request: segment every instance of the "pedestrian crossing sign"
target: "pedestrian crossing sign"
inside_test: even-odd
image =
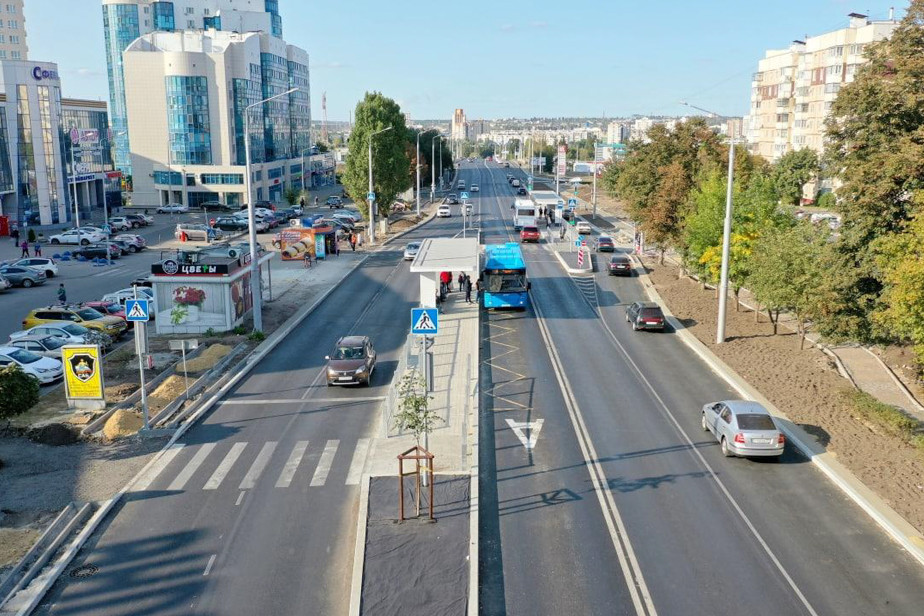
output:
[[[412,335],[436,335],[438,332],[438,312],[436,308],[412,308],[411,313]]]
[[[149,308],[149,304],[147,299],[127,299],[125,305],[126,320],[132,322],[148,322],[150,317]]]

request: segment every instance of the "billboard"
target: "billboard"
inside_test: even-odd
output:
[[[66,395],[67,399],[92,400],[104,400],[103,368],[98,345],[67,345],[62,348],[62,359],[64,366],[64,378],[66,389]]]
[[[280,251],[282,260],[303,260],[306,252],[310,253],[312,257],[316,257],[315,250],[315,232],[313,228],[309,227],[287,227],[275,235],[274,239],[274,243]]]
[[[557,166],[556,171],[559,176],[567,174],[567,169],[566,165],[567,161],[567,145],[559,145],[558,148]]]

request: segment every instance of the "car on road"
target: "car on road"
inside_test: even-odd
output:
[[[178,203],[170,203],[170,204],[159,206],[156,211],[157,213],[162,214],[170,213],[171,214],[183,213],[187,213],[189,210],[188,206]]]
[[[0,276],[0,291],[4,291],[12,287],[12,282],[8,279],[1,275]]]
[[[540,240],[540,235],[539,228],[535,226],[524,226],[520,232],[520,238],[521,242],[531,242],[538,243]]]
[[[562,213],[561,217],[563,221],[570,221],[574,216],[573,212],[569,209],[565,207],[562,211]]]
[[[133,225],[127,218],[123,217],[111,217],[108,219],[108,223],[111,229],[117,231],[122,231],[131,229]]]
[[[44,270],[29,267],[13,266],[2,266],[0,269],[0,274],[9,281],[12,285],[27,288],[46,283],[47,277]]]
[[[517,196],[524,196],[528,195],[528,193],[527,189],[523,187],[519,187],[516,192]]]
[[[138,252],[146,248],[146,240],[139,235],[133,234],[119,234],[113,238],[113,241],[124,242],[129,245],[129,252],[133,253]]]
[[[413,260],[417,255],[421,246],[421,242],[409,242],[406,246],[404,252],[403,258],[407,261]]]
[[[102,243],[102,242],[76,248],[70,253],[74,257],[82,257],[86,259],[103,258],[118,259],[121,255],[121,248],[111,243]]]
[[[343,206],[343,200],[340,196],[332,195],[326,198],[325,204],[332,209],[339,208]]]
[[[45,334],[43,335],[29,335],[14,339],[11,339],[8,345],[20,348],[38,355],[55,359],[61,359],[61,348],[68,344],[63,338],[51,335]]]
[[[242,217],[230,217],[220,217],[216,219],[214,226],[223,231],[234,232],[246,230],[248,229],[248,221]]]
[[[451,210],[451,206],[447,204],[441,204],[438,208],[437,213],[437,217],[452,217]]]
[[[26,337],[45,336],[54,336],[62,339],[67,344],[98,344],[103,347],[109,347],[112,343],[112,338],[106,334],[85,327],[76,323],[64,322],[53,322],[40,325],[10,334],[10,342]]]
[[[63,363],[59,360],[41,356],[14,346],[2,346],[0,350],[0,367],[16,364],[27,374],[33,377],[42,385],[49,384],[63,378]]]
[[[450,205],[454,205],[459,203],[458,196],[454,193],[449,193],[442,202],[445,204]]]
[[[466,182],[463,180],[459,180],[457,183],[457,189],[461,191],[466,189]]]
[[[521,185],[520,180],[515,178],[511,181],[511,185],[515,188],[519,188]]]
[[[114,339],[120,337],[128,327],[122,318],[106,315],[94,309],[77,305],[52,305],[31,310],[22,323],[23,328],[27,329],[47,323],[56,322],[72,322],[107,335]]]
[[[591,235],[593,231],[591,225],[585,221],[581,220],[583,221],[578,221],[576,225],[576,229],[577,233],[584,235]]]
[[[636,302],[629,305],[626,309],[626,321],[630,323],[634,331],[641,330],[639,329],[664,331],[665,327],[665,317],[659,305],[653,302]]]
[[[325,357],[327,361],[327,386],[356,384],[369,386],[376,363],[376,353],[368,336],[357,336],[341,337],[337,342],[331,354]]]
[[[473,183],[470,188],[470,191],[473,192],[480,192],[480,188],[478,184],[475,184]]]
[[[770,456],[778,459],[785,449],[785,437],[766,408],[757,402],[744,400],[726,400],[707,404],[702,407],[701,424],[704,431],[711,432],[720,445],[723,456],[759,457]]]
[[[510,166],[509,162],[504,162],[503,165],[504,168],[509,168]]]
[[[331,217],[337,219],[345,219],[351,222],[355,225],[357,223],[362,219],[359,213],[353,211],[345,210],[338,212],[334,213]]]
[[[28,267],[43,270],[48,278],[58,275],[58,267],[53,258],[37,257],[30,257],[17,260],[8,264],[9,266],[24,267]]]
[[[88,245],[92,243],[100,242],[106,239],[106,235],[101,232],[82,229],[80,230],[72,229],[56,235],[52,235],[49,240],[52,245],[66,244],[77,245]]]
[[[138,228],[143,226],[147,226],[153,223],[153,217],[142,215],[144,214],[127,214],[123,217],[131,224],[132,228]]]
[[[626,255],[613,255],[607,265],[609,275],[614,276],[612,275],[632,276],[632,263],[630,258]]]
[[[609,236],[602,235],[597,238],[593,241],[594,250],[598,252],[615,252],[615,244],[613,239]]]

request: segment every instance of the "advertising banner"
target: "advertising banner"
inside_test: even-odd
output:
[[[313,229],[309,227],[288,227],[277,233],[274,238],[274,242],[280,251],[282,260],[303,260],[306,252],[310,253],[314,258],[315,250],[315,234]]]
[[[557,170],[557,174],[560,176],[567,174],[567,145],[558,145]]]
[[[62,348],[62,359],[64,366],[64,376],[67,398],[81,400],[104,400],[104,392],[103,369],[99,345],[67,345]]]

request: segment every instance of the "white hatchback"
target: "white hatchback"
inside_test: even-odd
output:
[[[95,231],[75,230],[70,230],[59,234],[51,236],[50,241],[52,245],[64,244],[83,245],[87,245],[104,241],[106,236],[103,233]]]
[[[437,217],[451,217],[451,208],[448,204],[440,205],[437,211]]]
[[[63,377],[63,363],[59,360],[41,356],[21,348],[10,346],[2,346],[0,350],[0,368],[15,363],[26,373],[34,377],[42,384],[49,384]]]

